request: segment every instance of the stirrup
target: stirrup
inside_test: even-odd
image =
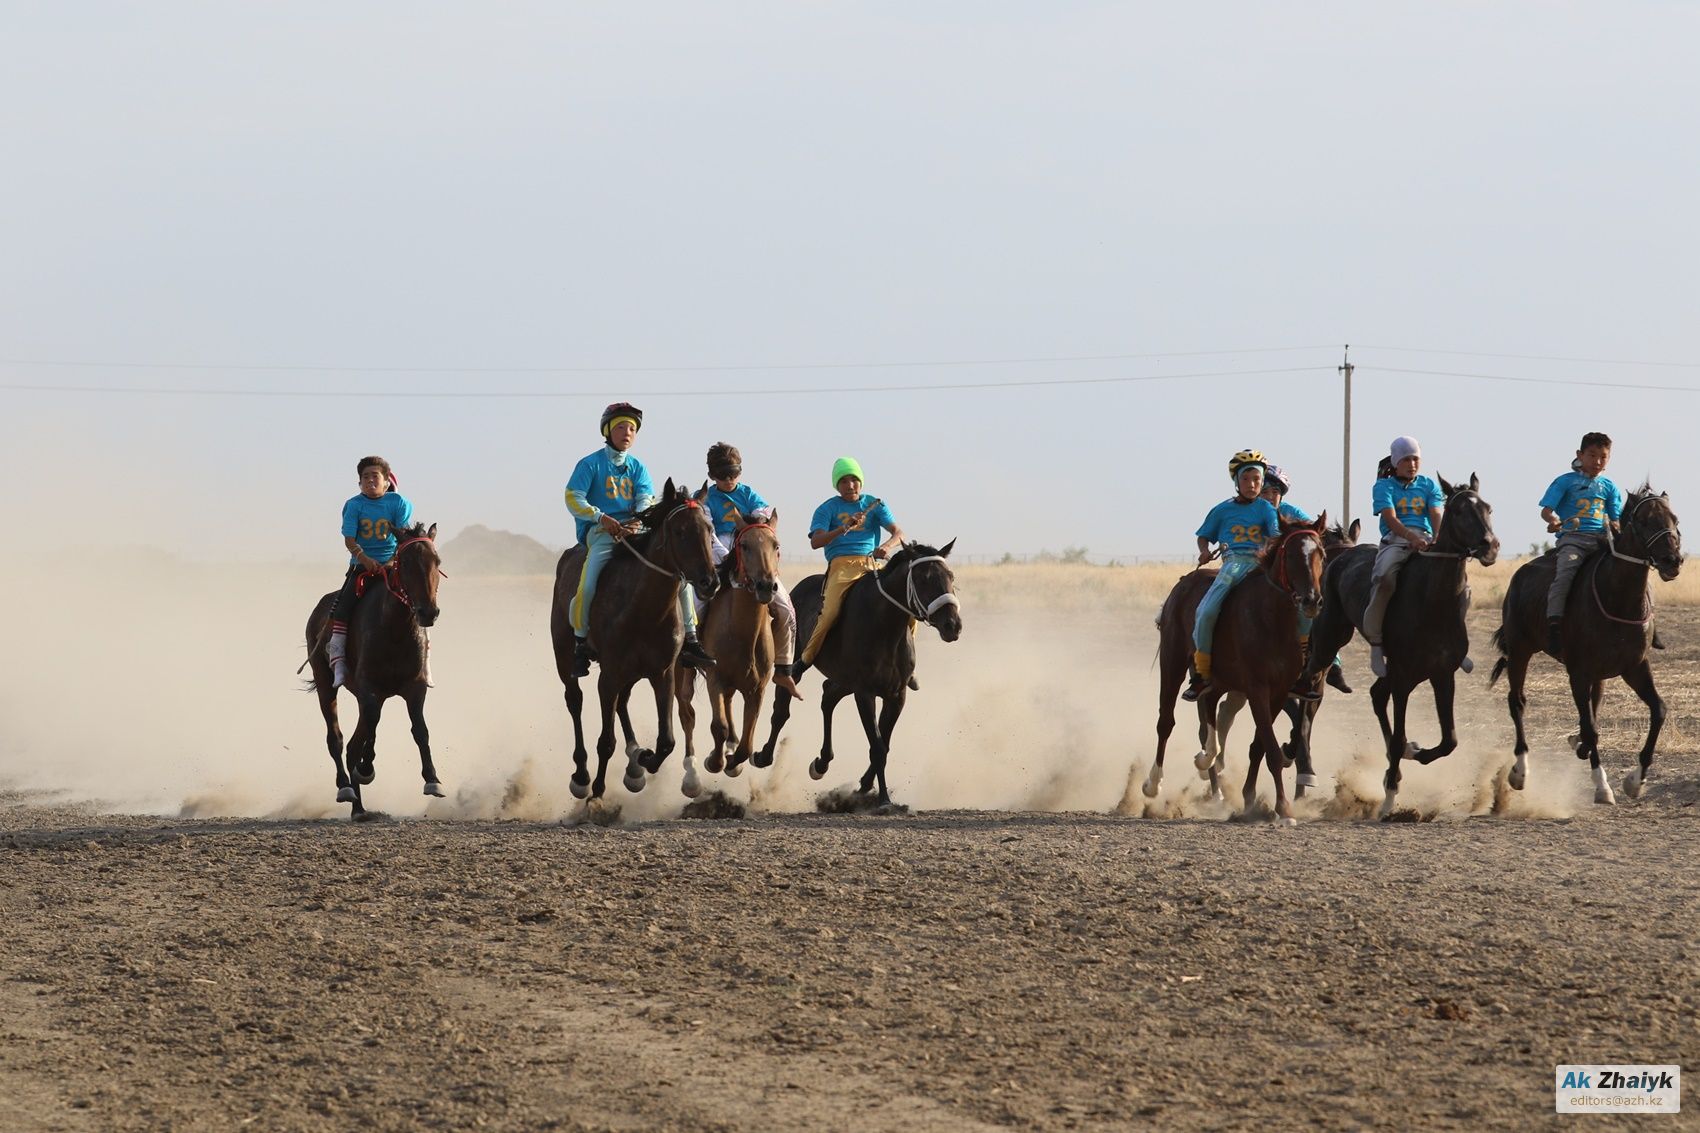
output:
[[[1181,699],[1190,703],[1196,703],[1205,692],[1210,688],[1211,682],[1210,678],[1204,677],[1194,672],[1190,683],[1181,693]]]
[[[572,672],[575,678],[588,678],[591,663],[596,659],[594,650],[589,644],[587,638],[575,638],[574,651],[572,661]]]
[[[706,653],[699,640],[694,639],[686,639],[682,644],[678,657],[679,662],[691,668],[702,670],[706,670],[713,667],[716,663],[713,657]]]
[[[1289,696],[1308,702],[1319,702],[1324,698],[1318,686],[1317,678],[1310,674],[1302,673],[1289,691]]]

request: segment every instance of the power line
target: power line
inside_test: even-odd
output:
[[[1399,368],[1360,364],[1355,365],[1357,370],[1362,371],[1424,376],[1454,377],[1525,384],[1575,386],[1614,389],[1688,393],[1693,394],[1700,393],[1700,387],[1636,383],[1624,383],[1571,379],[1544,378],[1481,373]]]
[[[808,388],[706,388],[677,390],[623,391],[623,396],[645,398],[708,396],[806,396],[832,394],[981,390],[1153,382],[1189,379],[1324,372],[1327,366],[1296,367],[1090,378],[1035,379],[1006,382],[978,382]],[[608,396],[610,391],[376,391],[357,388],[306,390],[163,387],[77,386],[38,384],[0,384],[0,392],[287,398],[347,398],[493,400],[586,398]]]
[[[1358,349],[1433,354],[1468,357],[1478,357],[1538,361],[1550,361],[1589,364],[1700,369],[1700,363],[1663,361],[1611,359],[1530,354],[1482,352],[1427,348],[1364,345],[1359,344]]]
[[[884,361],[644,366],[434,367],[333,365],[239,364],[0,359],[0,367],[124,369],[242,372],[453,374],[528,374],[549,375],[582,374],[754,372],[865,369],[938,368],[1144,360],[1171,357],[1193,357],[1290,352],[1331,349],[1323,346],[1282,346],[1278,347],[1039,357],[964,359],[920,361]]]

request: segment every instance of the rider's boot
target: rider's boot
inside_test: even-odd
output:
[[[1344,678],[1342,668],[1336,659],[1329,667],[1326,678],[1328,684],[1344,694],[1353,694],[1353,689]]]
[[[1195,650],[1193,667],[1189,685],[1181,694],[1182,699],[1189,702],[1196,702],[1199,698],[1210,686],[1211,654]]]
[[[691,668],[705,670],[713,666],[716,661],[704,650],[695,634],[686,636],[679,654],[679,662]]]
[[[588,678],[591,664],[596,659],[595,653],[586,637],[580,636],[575,638],[572,671],[574,677],[579,679]]]
[[[788,694],[791,698],[801,700],[801,695],[797,688],[792,672],[792,666],[788,664],[775,664],[773,671],[773,683]]]
[[[1552,617],[1547,620],[1547,649],[1555,658],[1562,659],[1563,655],[1562,618]]]
[[[346,684],[348,676],[346,657],[346,632],[338,632],[332,631],[327,644],[327,656],[332,668],[332,689],[339,689]]]

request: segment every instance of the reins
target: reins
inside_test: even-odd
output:
[[[1650,554],[1652,546],[1661,538],[1676,538],[1675,526],[1662,528],[1650,538],[1644,538],[1634,527],[1634,517],[1644,505],[1662,496],[1647,495],[1638,501],[1625,518],[1630,529],[1642,546],[1643,550],[1650,553],[1645,557],[1637,557],[1618,551],[1614,537],[1609,525],[1605,531],[1606,547],[1612,557],[1645,568],[1651,568],[1655,566]],[[1599,613],[1613,623],[1645,627],[1651,620],[1654,612],[1654,598],[1642,581],[1643,605],[1642,615],[1638,618],[1622,618],[1606,610],[1598,584],[1599,568],[1592,571],[1591,590]]]
[[[1296,598],[1297,594],[1291,582],[1287,566],[1287,543],[1292,539],[1306,535],[1316,536],[1316,532],[1308,527],[1299,527],[1279,535],[1269,553],[1274,560],[1277,576],[1272,578],[1267,570],[1263,572],[1266,579],[1278,589]],[[1322,549],[1319,537],[1318,548]]]
[[[915,585],[914,568],[927,563],[946,561],[942,555],[932,555],[905,560],[904,566],[906,573],[906,602],[900,602],[886,591],[882,578],[884,571],[874,571],[875,585],[881,596],[908,616],[930,626],[930,618],[940,609],[946,606],[960,606],[959,600],[948,589],[923,608]]]
[[[399,566],[402,551],[411,544],[422,542],[434,545],[434,540],[428,536],[418,535],[399,541],[395,552],[387,563],[381,564],[377,571],[366,571],[357,577],[355,583],[355,598],[363,597],[370,580],[382,577],[386,589],[406,606],[410,613],[414,612],[414,607],[401,576]],[[446,573],[438,565],[438,574],[447,577]]]
[[[629,538],[618,540],[619,545],[625,547],[638,561],[651,570],[664,576],[684,578],[683,572],[676,568],[671,570],[660,566],[650,560],[632,544]],[[667,513],[659,525],[654,529],[664,539],[666,525],[676,515],[683,510],[699,508],[698,501],[689,499]]]

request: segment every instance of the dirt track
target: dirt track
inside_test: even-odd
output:
[[[738,820],[642,822],[610,827],[510,821],[274,821],[115,817],[13,793],[0,810],[0,1129],[708,1129],[1526,1127],[1553,1121],[1552,1067],[1561,1062],[1673,1062],[1700,1069],[1700,877],[1697,873],[1694,655],[1671,652],[1656,662],[1676,717],[1647,797],[1609,809],[1582,803],[1571,818],[1468,817],[1470,804],[1423,823],[1147,821],[1097,814],[934,812],[895,817],[762,814]],[[1549,753],[1568,724],[1552,677],[1536,693],[1539,775],[1575,796],[1586,777]],[[1477,748],[1509,731],[1480,671],[1463,698]],[[1616,783],[1641,722],[1616,693],[1607,703]],[[1185,743],[1171,762],[1169,793],[1197,792]],[[1140,775],[1149,757],[1149,709],[1139,706],[1134,742]],[[1666,636],[1694,641],[1693,618],[1667,617]],[[1367,707],[1330,705],[1362,726]],[[1432,733],[1426,696],[1415,718]]]

